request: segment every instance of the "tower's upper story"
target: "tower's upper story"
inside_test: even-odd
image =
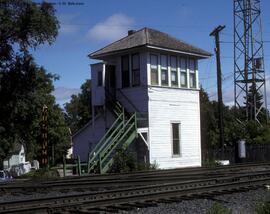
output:
[[[102,60],[102,63],[92,65],[91,70],[92,86],[92,104],[97,105],[101,105],[104,96],[102,96],[103,90],[113,88],[121,91],[121,93],[130,97],[129,94],[136,91],[138,97],[146,87],[161,87],[179,89],[185,89],[194,90],[199,89],[198,76],[198,60],[210,57],[210,53],[173,37],[165,33],[149,28],[144,28],[137,31],[130,30],[127,36],[100,49],[90,54],[89,58]],[[131,95],[131,100],[133,99]]]

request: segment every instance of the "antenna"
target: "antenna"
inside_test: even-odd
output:
[[[243,110],[244,114],[242,118],[238,118],[240,121],[253,120],[261,124],[263,121],[268,120],[265,79],[264,58],[261,17],[260,0],[234,0],[234,90],[235,106]]]

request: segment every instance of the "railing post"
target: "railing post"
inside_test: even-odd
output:
[[[134,119],[135,126],[136,134],[136,139],[138,137],[137,126],[137,112],[135,112]]]
[[[66,177],[66,160],[64,154],[63,157],[63,176]]]
[[[80,177],[81,175],[81,168],[80,157],[78,154],[77,159],[78,169],[78,173]]]
[[[101,152],[99,155],[99,164],[100,174],[103,174],[102,169],[102,165],[101,156]]]
[[[90,172],[90,151],[88,154],[88,157],[87,170],[88,175]]]

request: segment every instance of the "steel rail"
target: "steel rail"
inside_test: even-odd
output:
[[[197,180],[205,178],[219,177],[224,176],[243,174],[249,173],[250,170],[242,169],[235,170],[211,171],[196,171],[189,173],[180,173],[178,172],[155,176],[144,176],[136,178],[122,177],[107,179],[93,179],[91,180],[87,179],[83,179],[61,180],[61,182],[49,182],[35,183],[31,182],[20,184],[14,184],[4,186],[0,186],[0,192],[4,193],[7,192],[27,192],[27,193],[39,190],[43,191],[46,190],[52,191],[64,189],[72,190],[90,188],[107,188],[129,186],[133,186],[151,184],[151,183],[155,184],[169,182],[191,180]],[[254,167],[252,171],[257,171]],[[258,173],[261,169],[259,167]]]

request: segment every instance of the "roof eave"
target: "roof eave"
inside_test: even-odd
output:
[[[137,46],[129,48],[119,50],[113,51],[108,52],[100,54],[95,54],[96,52],[90,54],[87,56],[91,59],[102,59],[100,58],[108,56],[122,53],[126,52],[130,50],[134,50],[139,49],[147,46],[145,45],[139,45],[141,46]]]
[[[172,49],[156,46],[150,45],[146,45],[147,48],[153,49],[166,51],[171,52],[177,53],[185,55],[189,55],[204,59],[211,57],[212,55],[211,53],[203,54],[202,53],[200,54],[191,52],[183,51]]]

